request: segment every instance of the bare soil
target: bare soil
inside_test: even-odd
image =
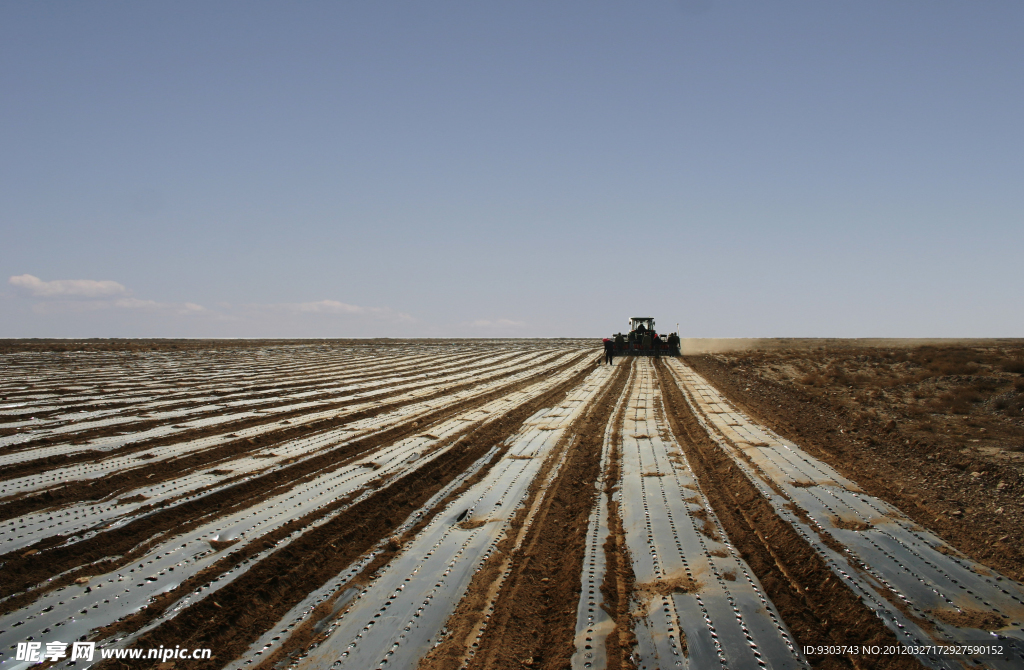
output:
[[[542,408],[557,402],[591,370],[585,369],[552,390],[463,438],[460,444],[425,467],[416,469],[387,488],[387,495],[375,495],[351,507],[327,523],[302,535],[286,547],[269,555],[210,598],[199,602],[140,638],[139,644],[151,648],[167,644],[218,649],[218,658],[197,662],[195,668],[217,668],[241,653],[308,593],[321,586],[381,541],[389,539],[409,515],[496,444],[501,444],[529,417]],[[181,584],[157,605],[151,605],[134,620],[122,622],[117,626],[135,629],[162,612],[166,606],[203,583],[202,574]],[[402,543],[385,543],[385,548],[363,572],[363,580],[392,557]],[[307,522],[301,519],[272,533],[262,544],[270,546]],[[313,638],[314,620],[307,620],[308,631],[278,651],[278,656],[296,650],[298,641]],[[262,549],[252,542],[245,550],[231,554],[227,560],[241,562]],[[502,455],[502,450],[468,482],[463,484],[456,494],[483,476]],[[433,517],[424,514],[417,526],[425,525]],[[216,566],[216,573],[223,573],[225,566]],[[434,506],[435,512],[444,506]]]
[[[938,346],[898,347],[806,347],[691,356],[686,361],[752,416],[831,465],[868,491],[893,505],[973,559],[1019,581],[1024,579],[1024,342],[1003,341]]]
[[[600,473],[604,430],[628,377],[628,366],[619,366],[601,397],[592,403],[589,410],[570,430],[569,452],[556,478],[547,491],[536,518],[527,533],[521,548],[513,555],[510,567],[483,636],[468,668],[522,668],[524,660],[530,660],[530,668],[566,668],[573,653],[577,607],[582,587],[583,562],[589,516],[599,491],[593,486]],[[460,641],[470,634],[479,616],[473,616],[474,592],[485,591],[497,576],[481,571],[462,607],[449,624],[453,640]],[[439,649],[420,666],[426,670],[454,669],[459,667],[464,648]]]
[[[670,425],[685,453],[702,489],[732,542],[755,573],[800,646],[896,645],[897,639],[854,593],[837,579],[823,560],[772,508],[770,504],[699,424],[676,385],[659,361],[656,367]],[[816,669],[863,668],[863,661],[854,656],[831,655],[807,658]],[[920,664],[910,656],[873,658],[872,668],[920,668]]]

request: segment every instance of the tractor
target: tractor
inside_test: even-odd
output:
[[[618,333],[611,338],[616,355],[669,355],[676,356],[680,355],[680,341],[678,333],[672,333],[665,337],[659,335],[655,329],[655,320],[650,317],[631,317],[629,321],[629,334]]]

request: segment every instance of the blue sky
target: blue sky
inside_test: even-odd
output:
[[[693,337],[824,336],[1023,336],[1024,157],[1024,3],[944,0],[772,1],[669,0],[645,3],[600,2],[6,3],[0,5],[0,299],[0,337],[126,337],[599,336],[622,328],[628,316],[644,313]]]

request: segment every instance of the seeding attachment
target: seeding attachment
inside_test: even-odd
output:
[[[677,332],[665,336],[656,332],[654,319],[650,317],[632,317],[629,321],[629,333],[617,333],[610,338],[615,355],[667,355],[676,356],[680,355],[680,340]]]

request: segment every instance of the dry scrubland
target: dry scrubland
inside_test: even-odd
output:
[[[730,392],[730,396],[784,434],[813,449],[862,485],[873,488],[921,523],[939,531],[962,550],[997,567],[1020,581],[1024,575],[1024,343],[1011,341],[973,341],[914,345],[905,341],[819,343],[809,340],[802,346],[784,340],[767,342],[764,349],[693,357],[695,366]]]
[[[178,662],[191,668],[611,668],[702,667],[845,668],[978,667],[970,658],[935,654],[804,653],[805,646],[880,646],[1024,640],[1024,523],[1024,343],[1013,341],[688,340],[683,359],[619,359],[615,366],[600,366],[597,342],[580,340],[326,340],[320,341],[32,340],[0,343],[0,669],[14,668],[17,642],[89,639],[105,648],[212,647],[212,660]],[[983,667],[1021,668],[1024,649],[1007,647],[1008,657],[977,657]],[[156,666],[144,659],[99,665]]]

